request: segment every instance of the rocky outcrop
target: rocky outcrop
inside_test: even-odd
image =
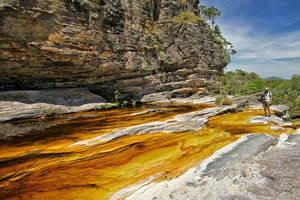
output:
[[[32,0],[28,1],[12,0],[2,0],[0,6],[0,90],[35,89],[44,89],[74,87],[87,87],[94,93],[99,94],[108,100],[112,99],[115,89],[119,91],[121,97],[140,100],[154,93],[163,93],[167,98],[174,97],[183,97],[202,92],[201,88],[208,82],[212,80],[213,75],[220,73],[227,63],[223,55],[223,49],[221,44],[215,40],[207,24],[194,14],[197,4],[196,0],[179,1],[155,0],[140,1],[136,0],[63,0]]]

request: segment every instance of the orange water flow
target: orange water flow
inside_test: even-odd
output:
[[[152,112],[145,115],[133,115],[133,114],[153,109],[151,105],[137,108],[123,109],[117,109],[105,111],[84,113],[44,119],[30,119],[9,123],[14,127],[15,125],[18,129],[22,129],[27,126],[36,127],[43,127],[40,129],[27,132],[25,137],[17,137],[13,138],[13,141],[0,141],[1,149],[0,161],[6,160],[6,157],[18,157],[36,153],[37,152],[50,150],[52,152],[58,150],[57,152],[66,151],[62,149],[76,142],[93,138],[96,136],[102,135],[110,133],[114,130],[123,129],[131,126],[143,124],[155,121],[162,121],[173,118],[176,114],[181,114],[209,107],[209,105],[198,104],[200,105],[183,106],[181,105],[174,105],[166,107],[167,106],[161,107],[155,106],[156,112]],[[16,130],[11,129],[11,133]]]
[[[139,108],[126,110],[122,109],[110,111],[83,114],[77,119],[74,115],[72,120],[50,119],[48,123],[55,123],[54,127],[44,130],[47,137],[43,137],[44,131],[28,133],[30,137],[19,138],[1,142],[0,183],[0,199],[107,199],[113,194],[121,189],[153,176],[153,181],[160,181],[173,178],[182,174],[192,167],[198,164],[217,150],[236,140],[241,136],[247,133],[267,133],[275,136],[281,133],[293,133],[293,129],[288,128],[284,131],[269,130],[270,125],[254,124],[247,124],[250,118],[261,114],[261,110],[246,110],[242,112],[213,117],[208,121],[207,126],[198,131],[179,133],[162,133],[135,135],[123,137],[107,142],[92,146],[80,146],[68,147],[75,142],[92,138],[99,135],[108,133],[115,129],[122,129],[129,126],[160,120],[170,119],[178,114],[202,109],[206,107],[178,107],[171,107],[155,112],[142,115],[132,116],[132,113],[144,111],[150,108]],[[26,140],[40,134],[42,134],[29,143]],[[51,133],[55,134],[56,138],[52,137]],[[103,124],[99,123],[102,119]],[[89,118],[90,114],[94,116]],[[54,132],[62,130],[58,133]]]

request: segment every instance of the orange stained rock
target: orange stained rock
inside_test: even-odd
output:
[[[62,138],[51,142],[51,137],[42,139],[45,145],[36,141],[31,144],[22,143],[9,147],[23,151],[41,148],[46,149],[18,157],[13,156],[8,152],[1,155],[2,161],[0,165],[0,199],[16,199],[20,198],[27,199],[107,199],[113,194],[121,189],[153,176],[153,181],[167,180],[179,176],[196,165],[222,147],[227,145],[247,133],[267,133],[276,136],[284,131],[269,130],[270,124],[266,125],[258,124],[247,124],[251,117],[261,114],[261,110],[246,110],[242,112],[217,116],[210,119],[207,126],[196,132],[172,133],[159,133],[127,136],[93,146],[77,146],[73,148],[63,148],[73,142],[70,138]],[[158,120],[160,113],[149,113],[144,116],[147,120],[140,116],[135,116],[134,119],[143,121],[134,123],[130,114],[135,113],[138,109],[134,111],[115,110],[106,112],[120,112],[116,119],[126,121],[128,116],[130,125],[145,123],[145,121]],[[81,135],[75,131],[74,135],[78,138],[83,139],[94,137],[99,133],[81,132]],[[171,109],[170,117],[164,116],[161,121],[175,115]],[[290,128],[286,128],[285,133],[291,133],[295,131]],[[59,143],[57,148],[48,148],[55,143]],[[71,130],[66,122],[61,126]],[[1,145],[1,152],[8,146]],[[110,127],[111,123],[107,128],[112,129],[117,127]],[[126,126],[120,122],[120,127]]]
[[[6,123],[15,126],[21,125],[22,128],[28,124],[31,126],[36,126],[36,124],[29,124],[32,122],[42,121],[42,123],[45,127],[45,130],[34,130],[26,133],[26,137],[17,137],[13,139],[13,141],[0,141],[1,154],[0,155],[0,162],[6,160],[6,157],[18,157],[43,152],[70,151],[63,149],[76,142],[93,138],[96,136],[102,135],[110,133],[114,130],[123,129],[131,126],[143,124],[155,121],[164,121],[172,118],[176,115],[198,110],[204,109],[211,106],[204,104],[185,106],[179,104],[169,105],[162,105],[165,107],[156,107],[157,111],[142,115],[133,115],[153,108],[151,105],[140,108],[120,109],[116,109],[104,111],[75,114],[58,117],[47,118],[43,120],[41,119],[30,119],[14,122]]]
[[[300,127],[300,121],[296,121],[298,122],[294,122],[292,126],[299,127]]]

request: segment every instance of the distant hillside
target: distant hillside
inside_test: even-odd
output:
[[[266,80],[271,80],[278,79],[282,79],[282,78],[274,76],[270,77],[264,78],[261,79]]]
[[[251,73],[240,70],[233,71],[235,72],[230,71],[226,72],[224,76],[220,78],[220,82],[210,87],[216,93],[220,95],[232,95],[239,96],[255,94],[262,92],[267,86],[271,90],[274,96],[272,103],[274,105],[278,105],[280,104],[289,106],[289,113],[292,118],[300,118],[300,75],[293,75],[291,79],[283,79],[279,77],[274,76],[262,79],[256,74],[252,72]]]

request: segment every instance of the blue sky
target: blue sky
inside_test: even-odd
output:
[[[236,69],[241,69],[250,72],[254,72],[258,74],[262,77],[278,76],[284,78],[290,78],[294,74],[300,74],[300,0],[201,0],[200,4],[217,7],[221,12],[221,16],[217,21],[221,28],[223,36],[233,44],[238,53],[232,57],[232,62],[227,66],[227,70],[232,71]]]

